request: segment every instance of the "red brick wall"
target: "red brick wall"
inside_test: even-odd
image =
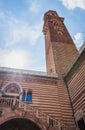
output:
[[[4,81],[2,87],[8,83],[17,81],[16,82],[21,85],[21,87],[25,90],[31,90],[32,92],[32,101],[31,105],[35,106],[36,107],[43,112],[51,116],[56,119],[61,121],[66,124],[68,124],[72,126],[74,126],[74,120],[72,110],[70,103],[69,97],[68,94],[67,89],[63,80],[61,79],[54,78],[50,77],[36,76],[24,75],[20,75],[18,74],[14,77],[13,78],[14,74],[13,73],[9,74],[10,73],[2,73],[4,72],[0,73],[0,83],[2,83],[2,79]]]
[[[74,114],[79,110],[81,110],[79,109],[83,110],[84,115],[85,113],[85,50],[81,55],[76,62],[73,67],[68,74],[67,73],[66,80],[70,96],[73,108]]]

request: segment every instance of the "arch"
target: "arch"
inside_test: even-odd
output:
[[[21,99],[21,98],[23,91],[21,85],[17,82],[8,82],[7,84],[3,86],[1,90],[4,94],[7,93],[11,93],[11,95],[14,93],[18,94],[20,99]]]
[[[35,114],[31,113],[31,116],[30,113],[26,111],[21,109],[18,109],[14,108],[16,109],[8,108],[3,108],[5,107],[2,108],[4,113],[0,118],[0,126],[6,122],[10,120],[19,118],[26,119],[37,125],[40,129],[41,130],[46,130],[47,128],[47,123],[42,121],[43,120],[39,120]]]
[[[23,130],[24,127],[24,130],[29,130],[27,129],[34,130],[41,130],[40,126],[35,123],[32,121],[26,118],[22,118],[18,117],[19,118],[13,118],[6,121],[2,124],[0,125],[0,129],[6,130],[4,129],[8,130],[11,129],[12,130],[16,130],[17,127],[17,130],[19,129]]]
[[[7,122],[13,119],[19,119],[17,118],[21,119],[25,119],[28,120],[33,123],[37,125],[35,126],[38,126],[40,130],[46,130],[46,125],[42,122],[41,122],[36,119],[32,117],[23,117],[22,114],[19,113],[17,114],[14,113],[16,112],[10,111],[10,113],[6,114],[4,119],[3,115],[2,118],[0,121],[0,130],[1,130],[2,125],[6,123],[4,122]],[[7,130],[6,128],[5,130]],[[20,111],[19,110],[19,112],[20,112]]]

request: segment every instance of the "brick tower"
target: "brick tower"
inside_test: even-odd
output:
[[[47,73],[49,74],[54,73],[52,74],[57,74],[61,77],[63,75],[65,75],[70,68],[77,57],[78,56],[78,52],[71,37],[68,32],[64,23],[64,18],[58,16],[58,13],[57,15],[56,11],[49,10],[49,11],[45,13],[44,18],[44,22],[43,31],[45,36],[45,40],[46,56],[46,61]]]

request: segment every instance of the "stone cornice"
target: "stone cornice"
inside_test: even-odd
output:
[[[51,84],[54,85],[52,84],[57,84],[57,79],[59,78],[55,77],[44,76],[38,75],[28,74],[24,74],[16,72],[11,72],[13,71],[9,72],[11,71],[1,71],[0,74],[0,79],[4,81],[6,80],[7,82],[7,80],[10,81],[22,82],[31,83],[44,84],[49,84],[47,85]]]

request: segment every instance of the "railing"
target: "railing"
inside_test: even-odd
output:
[[[54,119],[48,115],[45,114],[39,110],[35,108],[29,104],[26,103],[21,101],[21,100],[14,98],[0,97],[0,105],[7,106],[7,107],[11,107],[12,109],[16,109],[14,108],[23,110],[24,113],[23,114],[24,117],[26,112],[26,115],[30,115],[31,117],[35,117],[36,119],[41,121],[47,124],[49,128],[54,127],[56,127],[56,130],[71,130],[69,129],[74,130],[76,129],[74,128],[70,129],[72,128],[68,129],[70,128],[66,125],[62,124],[58,121]]]

